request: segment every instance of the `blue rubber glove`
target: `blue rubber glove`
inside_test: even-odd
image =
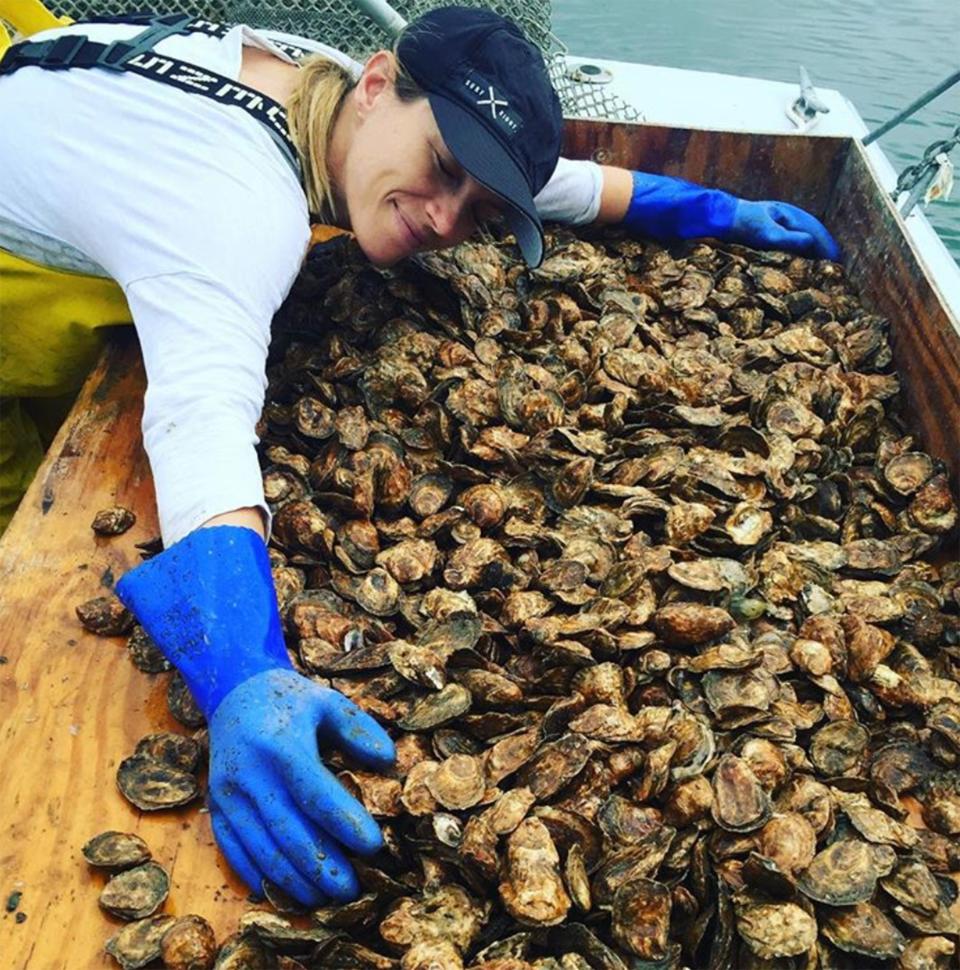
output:
[[[634,171],[631,201],[621,224],[631,231],[665,241],[710,237],[760,248],[775,248],[835,260],[840,257],[840,250],[832,236],[819,221],[799,207],[780,202],[742,200],[726,192],[701,186],[676,178]]]
[[[788,203],[772,201],[756,201],[738,200],[729,235],[724,238],[757,248],[782,250],[835,261],[840,259],[840,247],[825,227],[814,217],[803,209]]]
[[[333,744],[374,769],[387,769],[394,760],[393,742],[377,722],[338,692],[318,685],[294,671],[285,648],[266,546],[253,530],[229,525],[198,529],[161,554],[124,575],[116,593],[183,676],[208,722],[210,742],[209,808],[215,837],[228,862],[258,895],[265,877],[306,906],[353,900],[360,889],[343,849],[365,855],[380,849],[383,840],[376,822],[321,762],[318,743]]]

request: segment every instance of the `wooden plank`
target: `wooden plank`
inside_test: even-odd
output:
[[[829,219],[840,228],[839,241],[848,256],[844,263],[850,280],[862,295],[863,305],[888,319],[895,364],[900,377],[911,425],[918,430],[925,450],[943,460],[950,470],[955,490],[960,486],[960,322],[947,311],[932,280],[927,277],[921,261],[891,200],[877,189],[861,145],[853,142],[828,205]]]
[[[799,205],[818,215],[826,213],[831,196],[831,189],[839,176],[849,149],[849,139],[831,137],[815,138],[787,135],[768,135],[579,120],[566,122],[564,154],[574,158],[591,158],[598,162],[682,178],[704,185],[719,188],[748,199],[777,199]]]
[[[4,825],[0,826],[0,901],[19,888],[24,922],[3,911],[0,934],[0,964],[7,970],[63,970],[117,967],[101,946],[121,923],[101,912],[96,901],[105,878],[89,869],[78,850],[87,839],[105,829],[138,832],[173,879],[165,911],[177,914],[200,913],[212,922],[220,940],[234,930],[247,891],[219,860],[207,817],[199,802],[173,813],[139,813],[122,798],[115,786],[116,767],[146,732],[167,729],[183,731],[166,711],[166,675],[148,676],[136,670],[126,655],[125,638],[99,638],[83,630],[73,612],[77,604],[106,592],[104,587],[140,560],[135,544],[158,534],[153,487],[139,429],[145,383],[137,342],[129,332],[112,344],[85,386],[0,544],[0,649],[0,701],[3,756],[0,791]],[[125,536],[97,538],[88,526],[97,510],[117,503],[135,510],[138,522]]]

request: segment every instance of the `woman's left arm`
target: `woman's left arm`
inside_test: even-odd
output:
[[[721,190],[707,188],[681,179],[581,161],[561,159],[554,175],[537,198],[537,204],[542,216],[568,222],[622,225],[633,232],[665,241],[706,237],[741,243],[759,248],[775,248],[836,260],[840,254],[839,247],[829,232],[815,217],[798,207],[778,201],[748,201]]]

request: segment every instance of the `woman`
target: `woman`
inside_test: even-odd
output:
[[[528,263],[539,264],[544,246],[540,218],[621,223],[640,233],[672,238],[708,235],[836,257],[835,243],[817,220],[790,205],[748,202],[672,179],[560,159],[562,115],[539,53],[511,22],[487,11],[452,7],[434,11],[410,25],[392,51],[379,51],[361,68],[337,52],[297,38],[296,45],[321,51],[312,57],[243,26],[228,30],[178,16],[52,30],[9,52],[0,65],[0,111],[6,136],[0,146],[0,247],[27,260],[7,256],[5,280],[19,279],[18,294],[41,279],[61,302],[78,279],[38,271],[35,263],[101,278],[84,301],[38,307],[36,287],[3,320],[14,341],[0,369],[5,400],[62,386],[70,376],[62,362],[88,359],[96,325],[132,317],[140,338],[148,380],[143,425],[166,551],[123,577],[116,590],[188,683],[210,726],[210,814],[217,841],[234,868],[256,892],[266,877],[306,904],[354,898],[359,888],[344,851],[373,852],[381,845],[377,824],[323,766],[316,741],[337,744],[375,769],[393,761],[393,744],[378,724],[339,694],[297,675],[285,651],[264,539],[270,528],[255,449],[271,317],[287,294],[308,246],[311,217],[350,230],[371,262],[385,267],[418,251],[456,245],[488,218],[503,216]]]

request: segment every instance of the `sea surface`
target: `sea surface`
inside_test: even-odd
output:
[[[552,0],[553,32],[574,54],[798,82],[800,63],[808,70],[816,86],[838,89],[854,103],[870,129],[877,127],[960,67],[960,0],[673,0]],[[960,82],[879,140],[897,172],[919,160],[930,142],[949,137],[960,122]],[[952,199],[932,203],[926,213],[956,260],[960,263],[960,145],[951,154],[957,173]]]

